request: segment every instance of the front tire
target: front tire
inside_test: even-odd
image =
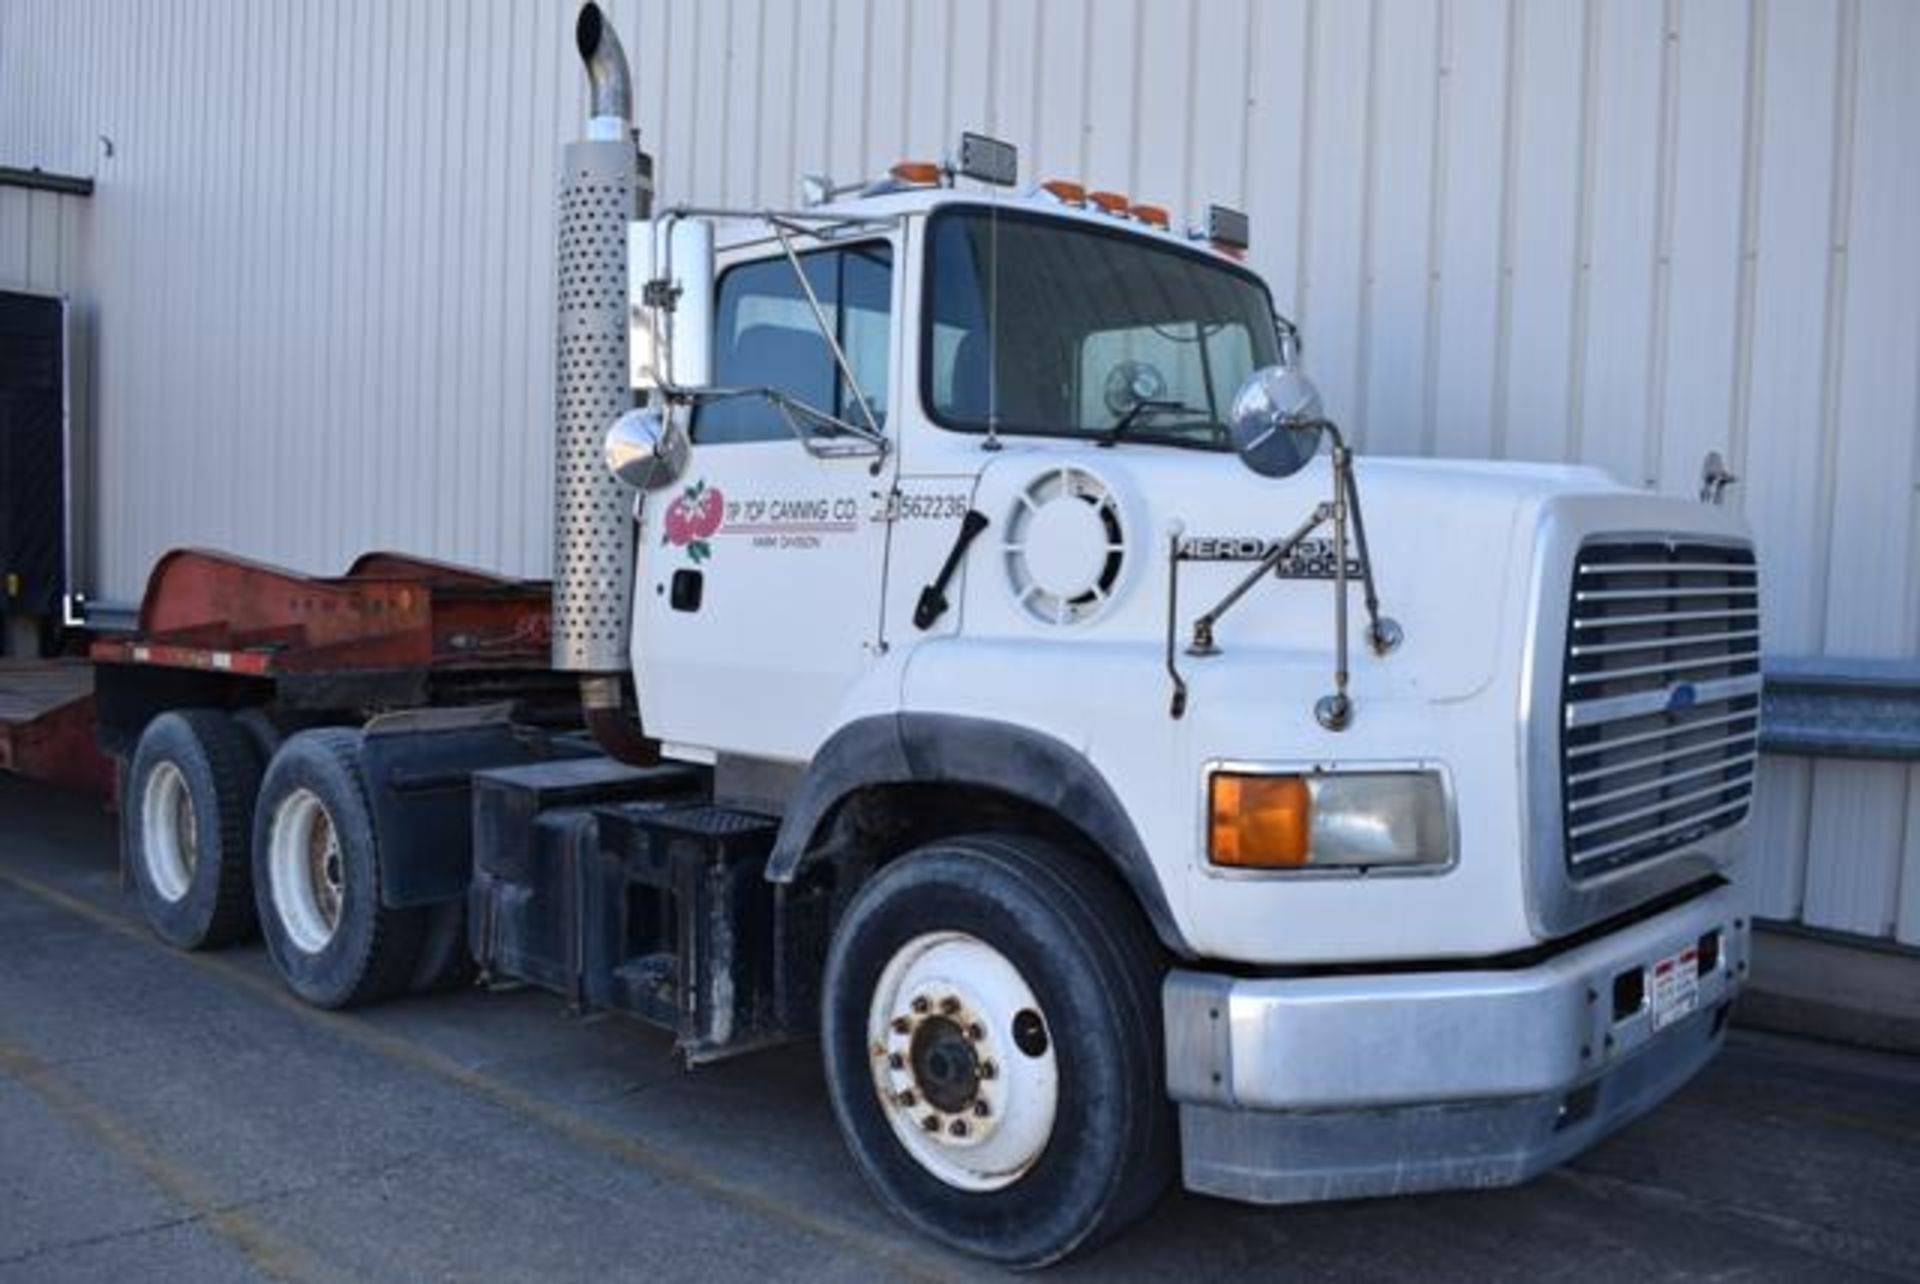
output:
[[[252,855],[259,918],[270,955],[284,981],[304,1000],[322,1008],[343,1008],[377,1001],[406,990],[418,960],[424,928],[423,910],[386,908],[380,901],[380,851],[360,764],[361,732],[343,728],[320,728],[286,738],[267,769],[255,814]]]
[[[160,937],[181,950],[215,948],[246,938],[254,926],[249,841],[261,766],[245,733],[224,713],[209,709],[187,709],[160,714],[143,730],[128,772],[121,806],[129,867],[147,920]]]
[[[1174,1120],[1164,1090],[1160,996],[1163,962],[1148,927],[1126,893],[1100,870],[1051,845],[1021,836],[981,835],[942,840],[921,848],[881,870],[856,896],[832,939],[824,982],[823,1050],[828,1088],[843,1137],[868,1182],[891,1209],[927,1234],[964,1251],[1024,1269],[1046,1265],[1103,1241],[1149,1210],[1174,1173]]]

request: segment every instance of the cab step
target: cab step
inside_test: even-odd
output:
[[[809,965],[825,926],[824,894],[774,886],[763,875],[779,822],[766,815],[718,806],[704,799],[702,775],[685,767],[630,769],[609,763],[559,763],[478,773],[474,782],[475,871],[470,916],[473,952],[489,978],[518,978],[565,995],[579,1011],[621,1010],[675,1033],[678,1053],[692,1066],[784,1041],[813,1027],[818,975]]]

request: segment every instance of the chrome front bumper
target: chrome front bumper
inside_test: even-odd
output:
[[[1259,1202],[1286,1202],[1516,1183],[1572,1155],[1661,1101],[1702,1067],[1719,1045],[1728,1007],[1747,969],[1748,926],[1733,889],[1724,887],[1526,968],[1247,979],[1176,969],[1164,989],[1169,1093],[1180,1106],[1186,1186],[1205,1193]],[[1718,931],[1718,964],[1700,973],[1695,1011],[1655,1031],[1651,1001],[1615,1019],[1615,978],[1645,969]]]

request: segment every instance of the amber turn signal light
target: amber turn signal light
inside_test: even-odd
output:
[[[1209,859],[1215,865],[1243,868],[1294,868],[1305,864],[1309,857],[1311,794],[1303,777],[1287,775],[1239,775],[1222,772],[1211,776],[1209,807]]]

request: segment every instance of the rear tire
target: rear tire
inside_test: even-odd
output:
[[[305,1001],[324,1008],[342,1008],[373,1002],[406,990],[418,961],[427,917],[422,909],[390,909],[380,902],[381,855],[360,765],[361,733],[346,728],[322,728],[299,733],[284,740],[265,773],[255,814],[252,851],[259,919],[271,958],[287,985]]]
[[[255,925],[251,875],[250,837],[261,768],[247,737],[223,712],[207,709],[187,709],[160,714],[142,731],[122,793],[122,826],[129,869],[148,922],[162,939],[183,950],[215,948],[249,937]]]
[[[253,745],[263,769],[273,758],[284,738],[282,731],[272,720],[263,708],[255,706],[238,710],[232,716],[236,725],[248,738]]]
[[[264,706],[249,706],[236,711],[230,716],[255,745],[263,771],[271,761],[285,739],[301,730],[337,724],[328,722],[324,715],[271,712]]]
[[[828,1088],[843,1137],[863,1174],[885,1204],[923,1232],[953,1247],[1021,1269],[1047,1265],[1110,1238],[1153,1206],[1172,1178],[1176,1151],[1172,1112],[1164,1090],[1160,987],[1165,963],[1131,897],[1104,872],[1049,844],[1018,835],[976,835],[936,841],[883,868],[857,895],[832,938],[824,984],[822,1042]]]

